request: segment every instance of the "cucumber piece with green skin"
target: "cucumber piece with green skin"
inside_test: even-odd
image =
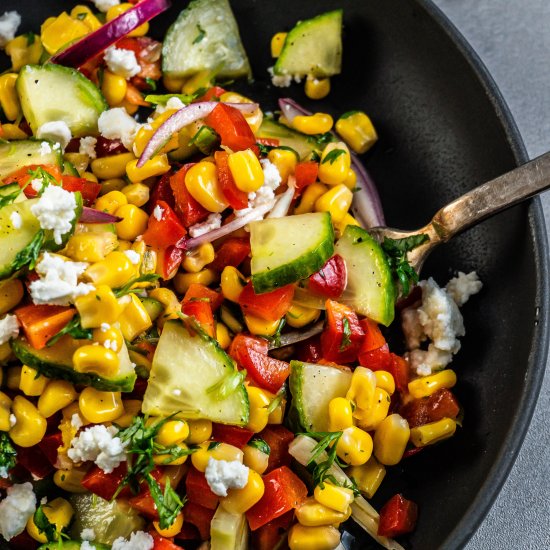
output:
[[[292,397],[292,408],[289,414],[298,421],[301,429],[310,432],[329,432],[327,409],[329,402],[335,397],[345,397],[351,383],[352,373],[335,367],[320,365],[292,360],[290,366],[289,386]]]
[[[80,177],[80,176],[74,165],[70,162],[66,160],[64,160],[63,166],[63,170],[62,174],[65,175],[71,176]]]
[[[18,203],[27,200],[26,197],[17,183],[12,183],[10,184],[0,186],[0,197],[2,198],[7,197],[11,195],[17,195],[10,203]]]
[[[395,288],[390,267],[385,254],[378,242],[370,236],[368,232],[357,226],[348,225],[340,238],[335,245],[335,254],[339,254],[345,261],[347,269],[347,284],[344,292],[338,301],[349,306],[357,312],[385,326],[389,326],[393,320],[396,296]]]
[[[118,352],[119,370],[115,375],[107,377],[92,373],[84,373],[74,370],[72,359],[73,354],[79,347],[90,344],[90,340],[76,340],[67,335],[51,346],[38,350],[32,347],[25,338],[20,338],[11,341],[12,350],[16,357],[24,364],[33,368],[43,375],[48,378],[67,380],[74,384],[81,384],[93,387],[102,391],[116,391],[129,392],[133,390],[136,377],[133,365],[129,358],[128,351],[124,344]]]
[[[97,134],[97,122],[100,114],[108,108],[106,101],[98,88],[79,71],[56,64],[49,63],[41,66],[35,65],[27,65],[22,68],[16,83],[16,89],[20,100],[23,113],[35,135],[39,127],[48,122],[61,121],[65,122],[71,131],[73,137],[80,137],[92,134]]]
[[[164,310],[164,306],[161,302],[153,298],[148,297],[140,298],[141,302],[146,310],[149,316],[153,322],[162,314]]]
[[[37,550],[80,550],[83,542],[76,540],[61,540],[59,541],[51,542],[41,545]],[[94,548],[96,550],[110,550],[111,546],[109,545],[98,543],[94,541],[93,543],[90,543],[90,548]]]
[[[54,144],[45,140],[38,140],[30,139],[1,143],[0,146],[0,180],[26,166],[35,165],[55,165],[61,167],[63,163],[61,148],[54,149]],[[50,152],[43,152],[44,148],[43,143],[49,144]]]
[[[251,262],[252,283],[256,293],[264,293],[308,277],[320,269],[332,255],[334,250],[334,233],[330,214],[325,212],[288,216],[281,218],[267,218],[250,224]]]
[[[218,78],[230,78],[250,77],[251,73],[250,65],[240,37],[238,27],[228,0],[193,0],[181,13],[168,30],[163,43],[162,58],[163,73],[172,77],[184,77],[191,76],[201,71],[208,70],[215,72]]]
[[[287,35],[281,52],[273,69],[275,75],[288,75],[304,77],[310,75],[317,78],[325,78],[341,73],[342,51],[342,10],[338,9],[298,23]]]
[[[178,320],[165,322],[153,360],[147,388],[143,399],[142,413],[156,416],[166,416],[180,412],[182,417],[193,419],[203,418],[216,422],[245,426],[249,418],[249,405],[247,392],[244,384],[239,383],[234,391],[222,399],[212,389],[235,372],[235,366],[230,357],[222,350],[217,341],[211,338],[197,327],[190,329]]]
[[[222,506],[218,506],[210,524],[210,550],[247,550],[248,529],[245,514],[233,514],[224,510]]]

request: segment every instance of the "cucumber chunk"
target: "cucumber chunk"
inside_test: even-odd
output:
[[[227,512],[219,505],[211,521],[210,530],[211,539],[210,542],[210,550],[245,550],[249,547],[247,543],[248,537],[248,530],[246,518],[244,514],[234,514]]]
[[[327,411],[329,402],[336,397],[345,397],[351,383],[352,373],[333,367],[308,363],[292,360],[290,364],[291,370],[289,380],[289,386],[292,396],[292,408],[289,414],[294,419],[298,421],[301,429],[311,432],[329,432]]]
[[[391,271],[386,256],[381,247],[365,230],[357,226],[348,225],[340,239],[336,242],[335,253],[340,255],[345,260],[347,269],[347,286],[339,301],[351,307],[358,313],[386,326],[393,322],[396,293]]]
[[[264,293],[308,277],[320,269],[333,253],[334,249],[334,234],[330,213],[310,213],[279,218],[270,218],[250,223],[251,263],[252,282],[256,293]]]
[[[15,199],[10,202],[13,203],[18,203],[27,200],[25,196],[21,191],[21,189],[17,183],[13,183],[0,186],[0,197],[7,197],[13,194],[14,196],[17,192],[17,195]]]
[[[341,73],[342,49],[342,10],[338,9],[298,23],[287,35],[280,55],[273,69],[276,75],[288,75],[304,77],[310,75],[320,79]]]
[[[62,166],[62,155],[60,149],[54,149],[54,144],[44,140],[36,140],[31,139],[27,140],[0,143],[0,180],[16,171],[26,166],[33,165],[53,165]],[[50,147],[50,152],[45,152],[42,143],[47,143]]]
[[[81,550],[82,541],[72,540],[61,540],[59,541],[51,542],[41,545],[38,550]],[[90,546],[96,550],[110,550],[111,546],[99,543],[94,541]]]
[[[227,424],[244,425],[248,422],[249,414],[248,396],[244,384],[239,383],[236,389],[222,400],[214,391],[208,391],[236,371],[233,362],[219,346],[217,342],[199,329],[191,330],[178,320],[165,323],[154,357],[148,383],[142,406],[143,413],[155,416],[167,416],[174,413],[180,413],[183,417],[191,419],[203,418]]]
[[[82,373],[74,370],[72,360],[73,353],[80,347],[91,342],[87,340],[75,340],[68,336],[64,336],[52,346],[37,350],[30,345],[25,338],[19,338],[11,342],[11,346],[15,355],[22,363],[35,369],[41,374],[49,378],[67,380],[75,384],[90,386],[102,391],[117,391],[128,392],[132,391],[136,378],[133,365],[129,357],[127,348],[124,344],[118,353],[119,361],[119,371],[113,376],[108,377],[90,373]]]
[[[163,58],[162,63],[163,73],[173,77],[182,77],[191,76],[201,71],[208,70],[212,71],[220,78],[229,78],[250,77],[251,71],[248,59],[240,38],[238,27],[230,6],[228,0],[193,0],[181,13],[168,30],[163,45]]]
[[[42,66],[28,65],[23,67],[16,82],[16,87],[24,115],[35,135],[39,127],[47,122],[64,121],[70,129],[73,137],[80,137],[97,133],[97,123],[99,115],[107,108],[107,103],[98,88],[80,72],[73,69],[50,63]]]

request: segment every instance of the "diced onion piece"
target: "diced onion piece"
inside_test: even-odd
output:
[[[121,222],[122,218],[112,215],[108,213],[97,210],[93,208],[83,207],[83,210],[79,220],[80,223],[102,224],[109,223],[116,223]]]

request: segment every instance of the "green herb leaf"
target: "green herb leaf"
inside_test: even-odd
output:
[[[83,12],[82,13],[78,13],[76,16],[78,20],[82,21],[82,20],[86,19],[87,13]]]
[[[210,451],[215,449],[221,445],[221,442],[215,441],[213,441],[209,443],[207,450]]]
[[[348,319],[345,315],[342,320],[342,325],[343,331],[342,340],[340,344],[339,351],[343,351],[348,348],[351,344],[351,336],[352,334],[350,324]]]
[[[202,28],[200,24],[196,25],[198,33],[194,40],[193,40],[192,44],[196,44],[201,42],[204,39],[206,35],[206,31]]]
[[[18,198],[22,191],[22,188],[1,197],[0,198],[0,209],[7,205],[12,203]]]
[[[238,387],[242,384],[246,376],[246,370],[240,370],[242,371],[235,370],[230,372],[206,390],[206,394],[214,394],[214,397],[220,401],[225,399],[230,395],[235,392]]]
[[[283,387],[276,395],[267,408],[268,415],[275,411],[280,404],[283,399],[285,394],[284,390],[284,386]]]
[[[23,35],[25,36],[27,43],[27,47],[28,47],[34,44],[35,40],[35,34],[32,32],[28,32]]]
[[[312,151],[310,156],[310,160],[315,162],[319,162],[321,159],[320,155],[316,151]]]
[[[147,85],[148,85],[151,91],[156,91],[157,87],[157,81],[149,77],[148,77],[144,79]]]
[[[7,474],[1,477],[7,477],[8,472],[16,465],[16,458],[17,454],[7,433],[8,432],[0,432],[0,470],[2,474]]]
[[[46,345],[49,347],[53,345],[61,339],[65,335],[69,335],[75,339],[86,339],[91,340],[93,336],[92,335],[92,329],[84,329],[81,325],[81,319],[79,314],[76,314],[67,325],[60,330],[56,335],[49,339]]]
[[[33,180],[37,179],[43,182],[43,190],[45,186],[50,185],[60,185],[59,181],[42,167],[40,165],[35,169],[31,169],[27,171],[30,176],[27,185]]]
[[[334,149],[330,151],[329,151],[323,159],[322,158],[321,164],[324,164],[328,162],[332,165],[337,159],[337,158],[342,155],[347,153],[344,149]]]
[[[336,452],[336,446],[343,432],[311,432],[303,434],[320,440],[312,450],[311,456],[307,463],[307,467],[313,464],[312,473],[313,481],[315,485],[324,488],[324,481],[330,481],[334,483],[334,477],[327,473],[333,465],[338,463]],[[317,460],[324,452],[328,453],[326,459],[318,463]]]
[[[157,281],[160,277],[158,274],[148,273],[132,279],[127,283],[123,286],[119,288],[114,290],[114,293],[117,298],[119,298],[130,293],[135,292],[142,290],[142,288],[138,288],[134,289],[132,288],[136,283],[140,283],[144,282],[153,283]]]
[[[277,148],[276,146],[272,146],[263,144],[259,142],[256,143],[261,155],[266,155],[272,150]]]
[[[52,542],[58,540],[58,535],[57,530],[55,524],[51,523],[50,521],[44,512],[43,508],[48,504],[44,505],[40,504],[36,510],[33,517],[33,520],[37,527],[39,532],[45,534],[48,542]]]
[[[152,498],[155,502],[159,518],[159,525],[161,529],[167,529],[173,524],[177,516],[183,507],[186,499],[181,499],[170,485],[168,478],[166,478],[166,484],[163,492],[159,483],[154,479],[150,473],[146,473],[145,480],[149,487]]]
[[[283,317],[280,321],[277,328],[276,332],[273,335],[264,337],[266,339],[270,342],[272,347],[277,348],[275,347],[280,347],[281,343],[281,334],[282,330],[286,323],[286,319]]]
[[[334,141],[334,136],[330,133],[332,132],[328,132],[314,136],[314,140],[317,145],[321,147],[323,147],[327,144],[333,141]]]
[[[30,269],[33,269],[35,265],[45,238],[44,230],[40,229],[28,245],[17,253],[12,265],[14,272],[19,270],[26,266]]]
[[[264,454],[269,455],[270,455],[271,451],[270,447],[267,443],[267,442],[262,439],[258,437],[255,437],[249,441],[248,444],[250,446],[257,449]]]

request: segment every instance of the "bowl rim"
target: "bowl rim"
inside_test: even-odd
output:
[[[502,444],[495,461],[473,500],[460,521],[448,535],[440,547],[445,550],[458,550],[463,548],[478,528],[494,503],[504,484],[521,448],[535,410],[547,363],[550,332],[549,328],[550,310],[547,306],[550,296],[550,289],[548,236],[540,199],[538,195],[527,203],[528,223],[533,240],[534,250],[536,295],[535,324],[530,352],[528,357],[526,375],[518,408],[523,412],[515,417]],[[490,101],[504,131],[517,165],[521,165],[529,160],[523,140],[509,108],[495,81],[479,56],[474,49],[441,9],[430,0],[416,0],[417,4],[441,27],[463,56],[481,84]]]

